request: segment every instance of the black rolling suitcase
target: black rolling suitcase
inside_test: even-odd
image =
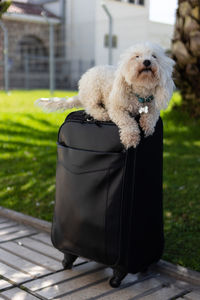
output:
[[[76,258],[80,256],[108,265],[114,269],[114,275],[110,282],[113,287],[118,286],[127,273],[136,273],[144,270],[161,258],[164,243],[163,232],[162,199],[162,172],[163,134],[162,119],[158,120],[154,134],[146,139],[141,131],[141,141],[136,149],[132,148],[125,150],[119,139],[118,127],[113,122],[100,122],[94,120],[82,111],[70,113],[60,128],[58,136],[58,156],[56,176],[56,198],[52,228],[52,242],[54,246],[65,254],[63,264],[64,268],[70,268]]]

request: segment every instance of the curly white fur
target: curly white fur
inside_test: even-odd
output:
[[[159,117],[160,110],[166,108],[173,93],[174,85],[172,78],[172,74],[174,63],[172,59],[166,56],[164,50],[158,45],[147,42],[145,43],[137,44],[129,48],[121,55],[119,64],[117,68],[110,66],[97,66],[90,69],[82,76],[79,82],[79,91],[78,95],[68,99],[64,98],[59,98],[41,99],[37,100],[37,104],[41,106],[46,110],[52,111],[69,109],[70,108],[83,106],[88,114],[98,120],[105,121],[111,120],[118,125],[120,134],[121,141],[126,148],[137,146],[140,140],[140,131],[134,116],[138,115],[140,111],[146,111],[141,113],[140,120],[140,125],[146,136],[153,134],[155,126]],[[154,99],[149,102],[143,103],[139,103],[137,95],[143,98],[153,95]]]

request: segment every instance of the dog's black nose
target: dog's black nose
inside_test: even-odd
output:
[[[151,65],[151,61],[149,60],[144,60],[143,63],[145,66],[146,67],[150,66]]]

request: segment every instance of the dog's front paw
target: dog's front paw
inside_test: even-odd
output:
[[[131,147],[137,148],[135,147],[139,144],[140,140],[140,135],[139,131],[133,131],[127,130],[125,131],[121,131],[120,137],[121,139],[122,144],[124,145],[126,149],[130,148]]]
[[[145,137],[147,137],[153,134],[154,132],[154,126],[152,126],[151,122],[148,121],[148,119],[144,118],[141,117],[140,120],[140,125],[144,132]]]
[[[90,110],[86,109],[86,112],[90,115],[96,120],[101,121],[110,121],[110,118],[107,111],[103,109],[96,110],[94,109],[91,110],[90,108]]]
[[[102,121],[110,121],[110,118],[107,112],[106,111],[102,113],[101,118]]]
[[[153,135],[154,131],[154,127],[152,128],[150,127],[146,129],[145,128],[144,133],[145,137],[147,137]]]

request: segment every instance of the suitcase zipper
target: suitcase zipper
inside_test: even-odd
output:
[[[107,125],[116,125],[111,121],[102,121],[96,120],[91,116],[86,113],[82,113],[82,116],[84,116],[84,118],[80,116],[79,115],[78,117],[76,113],[76,118],[73,118],[73,114],[76,112],[73,112],[69,114],[66,118],[64,123],[69,122],[75,122],[88,123],[92,124],[91,123],[98,125],[96,126]]]

